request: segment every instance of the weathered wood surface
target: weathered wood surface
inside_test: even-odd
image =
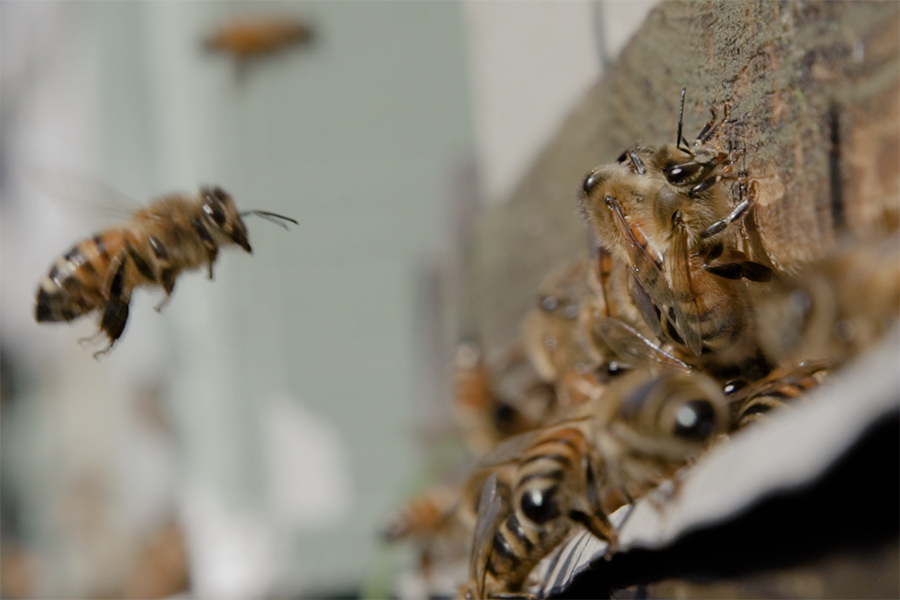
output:
[[[759,181],[759,200],[745,224],[758,229],[765,251],[776,267],[787,271],[825,252],[844,229],[856,235],[866,235],[873,227],[896,226],[900,218],[900,2],[682,2],[671,1],[657,6],[606,76],[587,93],[504,206],[483,216],[477,224],[470,256],[471,314],[463,319],[489,349],[516,337],[522,316],[535,301],[537,285],[552,268],[587,251],[586,229],[576,211],[576,198],[584,175],[594,166],[611,161],[638,139],[653,145],[674,142],[680,89],[688,88],[684,133],[689,139],[708,120],[710,107],[728,104],[731,121],[719,137],[720,143],[745,149],[737,165]]]

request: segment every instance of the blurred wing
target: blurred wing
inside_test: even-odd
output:
[[[533,430],[512,437],[498,444],[493,450],[482,457],[477,464],[477,468],[491,468],[510,463],[519,459],[523,454],[543,432],[543,430]]]
[[[627,324],[617,319],[605,318],[599,321],[597,326],[600,334],[609,347],[621,358],[625,361],[636,366],[656,366],[681,372],[692,372],[691,366],[672,355],[664,351]]]
[[[677,223],[674,228],[670,250],[670,256],[666,263],[667,268],[671,276],[672,291],[675,298],[685,303],[688,308],[688,314],[676,312],[676,325],[687,347],[697,356],[701,355],[702,345],[702,340],[699,333],[693,324],[699,320],[700,312],[693,286],[690,271],[690,258],[687,241],[686,229],[682,223]]]
[[[477,519],[474,533],[472,550],[470,560],[470,573],[477,588],[479,598],[484,598],[484,586],[487,563],[489,559],[493,540],[498,525],[503,516],[502,511],[504,503],[503,498],[498,494],[497,473],[492,473],[485,482],[479,499]]]
[[[55,171],[31,166],[24,169],[23,177],[37,192],[57,202],[59,206],[69,211],[96,215],[116,220],[128,220],[142,205],[134,199],[121,192],[88,177],[59,171]]]

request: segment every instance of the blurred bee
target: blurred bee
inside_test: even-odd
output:
[[[792,401],[818,386],[828,376],[830,365],[822,360],[802,364],[794,368],[775,371],[763,380],[747,384],[740,380],[727,383],[724,390],[729,396],[729,402],[732,408],[734,429],[740,429],[766,418],[770,411],[784,408]]]
[[[783,364],[796,364],[802,361],[824,360],[838,366],[857,356],[876,342],[900,320],[900,232],[889,237],[873,241],[846,241],[820,260],[811,263],[792,276],[783,278],[773,285],[771,291],[755,302],[757,318],[761,325],[760,335],[762,346],[771,361]]]
[[[537,306],[531,309],[522,323],[521,335],[527,354],[538,373],[545,381],[554,383],[561,407],[584,402],[598,395],[603,389],[597,371],[607,356],[590,344],[583,326],[583,313],[590,296],[587,277],[588,273],[586,261],[578,261],[559,272],[553,273],[541,284]]]
[[[636,299],[647,324],[657,336],[679,342],[698,358],[704,350],[715,351],[714,360],[732,364],[756,354],[753,315],[748,291],[743,280],[768,281],[772,274],[767,266],[751,261],[739,248],[739,234],[731,225],[745,215],[755,197],[755,185],[746,185],[742,176],[734,175],[728,155],[705,146],[726,119],[716,122],[715,113],[691,146],[682,137],[684,90],[675,144],[654,149],[638,145],[624,152],[614,164],[597,167],[584,179],[580,204],[581,211],[602,244],[619,260],[629,265],[639,287],[655,308],[651,311],[642,299]],[[734,207],[722,180],[734,179],[738,202]]]
[[[499,597],[520,592],[531,570],[579,524],[609,544],[610,553],[615,549],[618,535],[606,516],[620,506],[642,496],[693,458],[729,426],[725,398],[716,382],[700,374],[668,374],[657,377],[643,370],[630,373],[609,386],[603,396],[574,408],[568,419],[506,441],[478,463],[482,469],[494,469],[511,484],[506,489],[484,485],[472,551],[471,579],[462,589],[463,596],[483,598]]]
[[[592,294],[585,304],[581,316],[581,326],[590,346],[598,357],[606,374],[602,381],[621,373],[629,367],[640,367],[688,372],[692,371],[693,367],[649,339],[654,336],[646,321],[659,323],[652,303],[634,279],[626,263],[616,260],[607,250],[595,244],[587,281]]]
[[[229,54],[239,60],[248,60],[310,42],[313,36],[313,30],[308,23],[294,18],[284,17],[242,17],[233,20],[219,27],[207,36],[204,41],[205,48],[210,51]]]
[[[465,559],[474,527],[474,505],[468,512],[463,505],[465,498],[459,486],[439,484],[429,487],[402,505],[388,521],[382,531],[382,539],[388,543],[411,542],[418,552],[420,573],[427,581],[436,563],[444,564]]]
[[[178,276],[183,272],[207,266],[209,278],[213,279],[213,266],[221,246],[236,245],[252,253],[242,216],[257,215],[286,227],[282,221],[297,222],[287,217],[260,210],[238,212],[232,197],[218,187],[201,187],[199,196],[172,195],[160,199],[134,213],[130,221],[119,227],[109,229],[79,242],[57,260],[38,286],[34,316],[37,322],[71,321],[95,311],[100,313],[100,330],[97,335],[105,334],[109,341],[108,347],[93,354],[95,358],[109,351],[122,334],[128,318],[131,293],[139,286],[160,286],[167,296],[155,309],[160,312],[170,298]]]
[[[473,451],[480,455],[490,450],[501,440],[533,429],[546,422],[559,404],[553,386],[540,379],[517,342],[510,343],[488,365],[483,352],[474,342],[466,342],[459,345],[455,359],[455,412],[467,442]]]

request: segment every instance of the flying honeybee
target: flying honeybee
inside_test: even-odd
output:
[[[610,553],[616,546],[617,535],[607,516],[615,509],[645,494],[688,462],[728,428],[729,419],[724,395],[716,382],[701,374],[671,373],[656,377],[644,369],[630,373],[611,383],[602,396],[573,408],[566,419],[505,441],[478,463],[481,469],[493,470],[508,486],[495,485],[492,492],[489,478],[483,491],[473,547],[469,582],[463,588],[463,595],[480,598],[501,597],[519,592],[533,568],[579,525],[609,544]]]
[[[313,36],[313,30],[308,23],[295,18],[285,17],[240,17],[221,26],[207,36],[204,42],[206,49],[216,52],[227,53],[240,60],[247,60],[309,42]]]
[[[716,122],[715,114],[690,146],[681,135],[685,92],[675,144],[656,149],[638,145],[624,152],[614,164],[598,166],[583,180],[580,209],[602,245],[630,267],[642,294],[648,297],[656,309],[648,313],[645,301],[636,301],[653,333],[680,342],[696,357],[706,350],[714,351],[715,359],[732,364],[758,354],[753,342],[755,325],[748,291],[743,280],[766,281],[772,277],[769,267],[750,260],[740,247],[737,229],[729,226],[746,214],[754,199],[755,185],[746,183],[743,176],[733,174],[730,156],[706,145],[726,119]],[[734,206],[724,180],[733,180],[738,202]]]
[[[261,210],[238,212],[232,197],[218,187],[201,187],[199,195],[172,195],[164,197],[135,212],[130,221],[81,241],[56,260],[48,274],[40,283],[36,295],[35,318],[38,322],[71,321],[97,310],[100,314],[99,334],[105,334],[109,341],[108,347],[93,354],[95,358],[108,352],[123,333],[128,317],[132,291],[138,287],[161,286],[167,297],[155,308],[160,311],[170,298],[178,276],[184,271],[195,270],[207,265],[209,278],[213,279],[213,266],[222,246],[237,245],[248,253],[252,251],[242,216],[257,215],[286,227],[282,221],[297,223],[294,219]]]

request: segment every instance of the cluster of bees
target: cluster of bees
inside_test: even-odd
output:
[[[540,287],[537,302],[524,319],[520,337],[489,359],[476,344],[462,344],[456,358],[456,410],[470,448],[482,456],[463,480],[430,488],[401,508],[384,530],[388,541],[408,540],[417,548],[426,585],[443,568],[454,564],[462,573],[455,592],[463,598],[529,597],[538,563],[582,527],[607,544],[607,557],[617,550],[617,532],[608,515],[642,497],[732,433],[767,417],[768,411],[788,405],[896,327],[900,305],[900,234],[893,232],[868,241],[845,241],[819,260],[790,273],[777,272],[767,257],[753,255],[752,233],[741,223],[756,201],[757,186],[747,173],[736,171],[734,156],[715,148],[717,134],[727,118],[713,116],[691,144],[682,137],[683,93],[675,144],[654,148],[639,143],[621,154],[615,163],[598,166],[585,177],[579,196],[580,211],[593,236],[591,256],[551,274]]]

